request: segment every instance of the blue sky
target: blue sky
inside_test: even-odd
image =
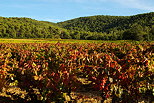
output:
[[[37,20],[41,20],[54,22],[58,22],[67,20],[79,17],[89,16],[98,15],[109,15],[122,16],[126,16],[138,14],[143,13],[154,12],[154,0],[0,0],[0,16],[5,17],[27,17],[32,18]]]

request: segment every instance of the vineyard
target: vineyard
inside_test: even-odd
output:
[[[0,43],[0,103],[8,103],[6,102],[15,103],[21,102],[26,103],[49,103],[53,102],[58,103],[65,103],[63,102],[74,103],[86,102],[90,103],[90,101],[95,100],[95,102],[103,102],[110,99],[111,103],[137,103],[141,100],[147,101],[150,103],[154,101],[154,43],[141,43],[139,44],[131,43],[80,43],[82,44],[76,43]],[[91,95],[83,95],[87,93]]]

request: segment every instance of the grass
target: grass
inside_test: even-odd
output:
[[[59,43],[57,42],[64,43],[118,43],[127,42],[131,42],[133,41],[123,40],[109,41],[105,40],[107,41],[103,40],[81,40],[67,39],[8,39],[0,38],[0,43]],[[138,41],[134,41],[132,42],[139,43]]]

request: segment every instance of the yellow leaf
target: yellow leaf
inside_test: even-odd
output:
[[[39,78],[39,76],[34,76],[34,80],[38,80]]]

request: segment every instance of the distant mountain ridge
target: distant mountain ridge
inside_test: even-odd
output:
[[[70,20],[69,20],[62,22],[54,23],[46,21],[40,21],[29,18],[24,18],[12,17],[8,18],[4,17],[0,17],[0,38],[42,38],[71,39],[83,39],[87,40],[91,39],[96,40],[143,40],[154,40],[154,12],[149,13],[141,14],[130,16],[108,16],[100,15],[84,17],[77,18]]]
[[[125,30],[131,28],[134,24],[138,24],[144,27],[145,26],[150,26],[150,28],[153,24],[154,26],[154,12],[149,13],[141,14],[140,14],[132,16],[109,16],[99,15],[95,16],[83,17],[78,18],[66,21],[57,23],[60,26],[67,29],[72,30],[82,30],[94,32],[110,32],[110,31],[115,29],[116,30]]]
[[[58,28],[57,24],[51,22],[43,21],[38,21],[30,18],[26,18],[22,17],[24,18],[12,17],[8,18],[4,17],[0,17],[0,37],[5,38],[60,38],[60,35],[63,33],[67,32],[67,30],[59,27]]]

